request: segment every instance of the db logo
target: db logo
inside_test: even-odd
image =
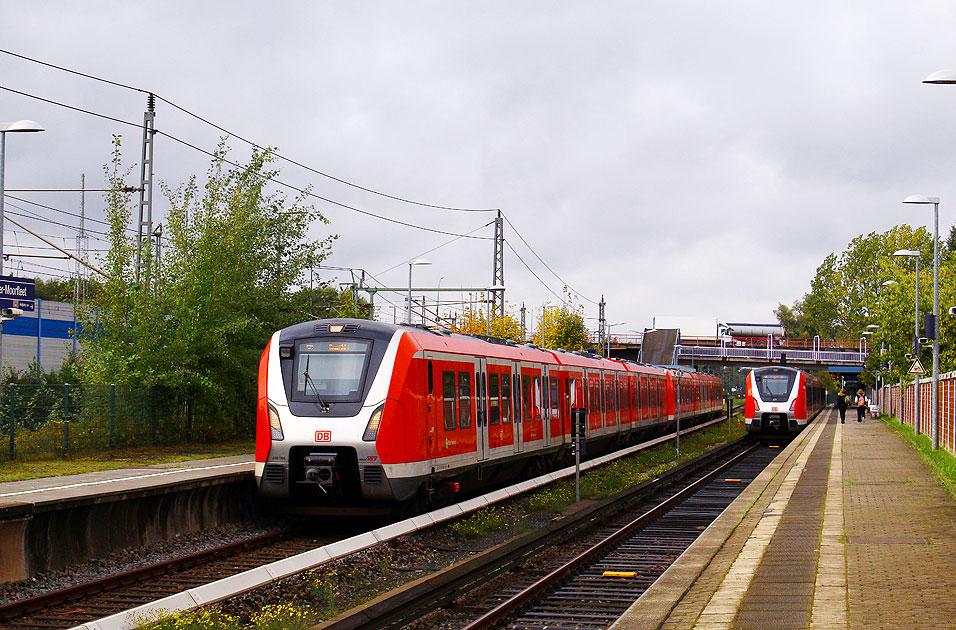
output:
[[[778,412],[778,407],[772,407],[772,411],[776,412],[777,410]]]
[[[332,439],[332,435],[331,431],[317,431],[315,434],[315,442],[330,442]]]

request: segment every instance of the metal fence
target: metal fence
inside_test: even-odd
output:
[[[122,385],[86,385],[70,384],[46,385],[5,384],[0,391],[0,436],[5,436],[8,443],[7,455],[10,460],[21,457],[58,456],[109,449],[215,441],[251,437],[254,433],[254,416],[226,422],[206,410],[199,409],[191,398],[180,396],[166,388]]]

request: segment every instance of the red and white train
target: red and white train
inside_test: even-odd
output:
[[[798,433],[825,407],[825,388],[815,376],[798,369],[785,366],[770,366],[753,369],[746,378],[745,402],[745,421],[749,432],[764,435],[785,435]]]
[[[301,323],[276,332],[263,353],[259,368],[255,474],[260,495],[316,512],[345,512],[404,503],[428,504],[462,492],[524,474],[542,472],[569,459],[571,443],[571,408],[586,408],[588,454],[634,438],[639,431],[684,419],[719,415],[722,409],[722,387],[717,377],[534,347],[411,326],[350,319],[331,319]]]

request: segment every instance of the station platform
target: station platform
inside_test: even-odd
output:
[[[952,579],[956,547],[956,502],[913,449],[880,420],[867,419],[859,424],[848,412],[846,424],[841,424],[836,410],[827,409],[785,449],[612,628],[616,630],[677,629],[799,629],[956,628],[956,580]]]
[[[179,534],[238,520],[244,516],[240,502],[230,499],[252,494],[254,461],[251,455],[223,457],[0,483],[0,582],[26,579],[39,572],[107,554],[120,549],[167,539]],[[102,527],[108,521],[112,527]]]

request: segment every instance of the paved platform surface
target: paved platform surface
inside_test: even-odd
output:
[[[956,503],[912,448],[879,420],[841,424],[835,411],[826,409],[808,429],[786,447],[778,457],[614,626],[615,630],[696,628],[702,630],[730,629],[851,628],[855,629],[956,628]]]
[[[47,477],[23,481],[0,483],[0,512],[6,504],[38,504],[53,503],[87,497],[99,497],[192,481],[246,474],[251,474],[254,468],[253,455],[246,455],[204,459],[70,475]]]

